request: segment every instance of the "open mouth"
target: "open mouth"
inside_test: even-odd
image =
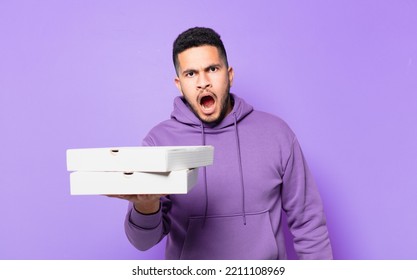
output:
[[[214,98],[211,96],[205,96],[203,97],[202,97],[200,101],[200,105],[201,105],[203,109],[209,109],[213,107],[215,102]]]
[[[213,96],[211,95],[206,95],[202,97],[201,96],[200,103],[201,109],[203,114],[208,115],[210,115],[214,113],[215,111],[215,104],[216,102]]]

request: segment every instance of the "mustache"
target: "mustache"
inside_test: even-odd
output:
[[[213,92],[209,90],[201,90],[203,91],[199,91],[196,100],[200,103],[203,98],[208,97],[212,97],[213,99],[217,99],[217,95]]]
[[[198,96],[201,95],[209,95],[207,94],[215,95],[215,93],[213,91],[205,89],[201,90],[198,91]]]

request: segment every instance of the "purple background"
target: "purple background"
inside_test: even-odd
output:
[[[335,259],[417,259],[417,15],[417,1],[410,1],[134,1],[0,1],[0,170],[0,259],[163,259],[163,244],[145,252],[139,252],[128,243],[123,230],[123,222],[126,206],[125,201],[99,196],[70,196],[65,154],[67,148],[122,146],[137,146],[151,127],[170,116],[173,98],[178,94],[173,82],[174,72],[171,60],[171,44],[179,33],[192,26],[210,26],[221,34],[228,51],[229,61],[235,70],[235,82],[232,90],[259,109],[281,116],[296,132],[318,184],[325,206]]]

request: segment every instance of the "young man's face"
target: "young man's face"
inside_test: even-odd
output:
[[[175,78],[175,84],[182,94],[198,118],[206,123],[219,122],[231,111],[232,107],[229,92],[233,79],[233,70],[231,67],[227,68],[225,62],[221,57],[216,47],[212,46],[201,46],[188,49],[178,54],[178,77]]]

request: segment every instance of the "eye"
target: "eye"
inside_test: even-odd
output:
[[[194,77],[195,75],[196,74],[192,71],[188,72],[184,75],[187,77]]]
[[[210,66],[212,67],[209,67],[209,71],[211,72],[215,72],[219,69],[218,68],[214,66]]]

